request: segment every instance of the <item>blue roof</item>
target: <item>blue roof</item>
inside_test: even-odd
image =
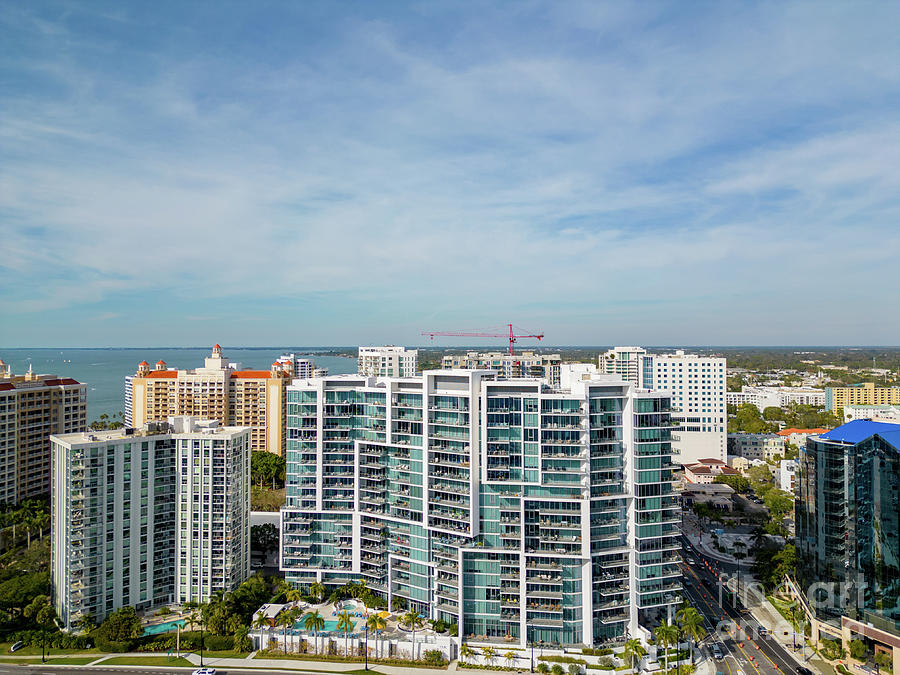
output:
[[[896,446],[895,440],[900,441],[900,424],[896,424],[866,420],[853,420],[819,436],[823,440],[850,443],[855,444],[867,439],[876,434],[881,436]],[[887,436],[896,436],[894,439]]]

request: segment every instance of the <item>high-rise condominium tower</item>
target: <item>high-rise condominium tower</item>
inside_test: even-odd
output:
[[[288,500],[282,512],[281,566],[292,585],[307,586],[316,580],[332,585],[360,579],[392,605],[414,608],[428,617],[458,624],[461,638],[491,640],[522,647],[536,641],[591,645],[615,636],[641,635],[680,603],[679,534],[679,499],[672,486],[670,398],[637,390],[615,376],[573,381],[568,389],[552,388],[540,379],[500,380],[492,370],[441,370],[403,379],[340,376],[298,383],[288,388]]]
[[[373,376],[402,377],[412,377],[417,374],[418,360],[418,350],[411,350],[397,346],[379,346],[377,347],[359,347],[358,356],[358,373],[362,375]]]
[[[199,422],[189,417],[176,417],[167,422],[150,422],[145,428],[58,435],[52,437],[51,548],[51,583],[55,607],[63,625],[71,629],[79,617],[89,613],[98,623],[114,609],[129,605],[141,610],[171,602],[206,601],[215,591],[233,589],[249,577],[250,428],[220,427],[216,421]]]
[[[152,371],[147,361],[142,362],[131,382],[132,425],[138,427],[149,421],[164,420],[172,416],[187,415],[216,420],[221,424],[251,428],[251,450],[266,451],[281,455],[284,450],[284,391],[292,376],[292,367],[283,363],[273,363],[270,370],[242,370],[239,364],[230,363],[217,343],[213,348],[211,356],[206,358],[204,367],[191,370],[170,370],[165,362],[159,360]]]
[[[725,396],[726,382],[726,358],[687,354],[682,349],[669,354],[649,354],[641,347],[617,347],[599,356],[599,367],[604,372],[619,375],[641,388],[657,390],[671,397],[673,407],[678,411],[672,417],[681,424],[673,443],[679,454],[678,461],[683,464],[694,463],[701,459],[711,458],[725,461],[727,450],[727,417]]]
[[[504,352],[473,352],[463,355],[457,354],[445,355],[442,359],[442,368],[446,370],[457,369],[474,369],[479,370],[488,369],[496,371],[499,377],[507,379],[528,377],[535,378],[544,378],[551,387],[558,387],[560,383],[560,376],[561,356],[557,354],[538,354],[528,351],[511,355]]]
[[[23,375],[14,375],[4,363],[0,360],[0,503],[14,503],[27,498],[48,494],[50,486],[50,434],[82,431],[86,428],[87,386],[70,378],[61,378],[55,375],[37,375],[30,369]]]

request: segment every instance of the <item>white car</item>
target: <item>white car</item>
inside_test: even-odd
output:
[[[191,675],[216,675],[216,670],[213,668],[202,668],[193,671]]]

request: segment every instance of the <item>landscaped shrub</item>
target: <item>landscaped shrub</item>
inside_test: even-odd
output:
[[[605,647],[603,648],[593,648],[587,647],[582,649],[582,654],[600,656],[611,655],[614,651],[610,648]]]
[[[442,652],[436,649],[431,650],[426,650],[423,654],[423,660],[427,665],[439,666],[444,664],[445,662]]]
[[[562,656],[549,655],[547,656],[539,656],[539,661],[544,661],[552,663],[561,663],[586,665],[587,662],[583,659],[574,657]]]

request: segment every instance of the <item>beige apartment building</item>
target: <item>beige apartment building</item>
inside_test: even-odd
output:
[[[87,422],[87,386],[73,379],[44,374],[35,374],[31,368],[23,375],[15,375],[0,359],[0,503],[13,503],[29,498],[47,494],[50,488],[50,435],[85,431]]]
[[[828,411],[840,411],[844,408],[851,405],[900,405],[900,387],[876,387],[874,383],[869,382],[847,387],[826,387],[825,392],[825,406]]]
[[[291,381],[291,364],[273,363],[270,370],[245,370],[223,355],[220,347],[217,343],[202,367],[191,370],[170,370],[164,361],[157,362],[152,370],[148,362],[142,361],[131,381],[132,399],[132,426],[140,427],[149,421],[162,421],[172,417],[186,415],[203,419],[217,420],[223,426],[251,427],[251,450],[283,455],[285,448],[285,388]]]

